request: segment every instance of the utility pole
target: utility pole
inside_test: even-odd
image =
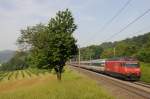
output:
[[[114,46],[113,50],[114,54],[114,58],[116,55],[116,48]]]
[[[92,49],[90,49],[90,64],[91,66],[92,54]]]
[[[91,60],[91,53],[90,56],[90,66],[92,61]]]
[[[79,49],[78,52],[78,63],[80,66],[80,46],[78,45],[79,46],[78,49]]]

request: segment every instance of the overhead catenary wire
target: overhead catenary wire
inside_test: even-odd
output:
[[[113,21],[113,20],[117,18],[125,8],[129,5],[132,0],[128,0],[123,6],[124,7],[121,7],[117,13],[113,16],[112,17],[111,19],[106,22],[100,30],[99,32],[103,32]],[[88,39],[88,40],[92,40],[90,39],[93,38],[96,34],[98,32],[94,33],[95,34]]]
[[[109,39],[104,40],[104,42],[109,40],[113,38],[114,37],[127,29],[132,25],[143,17],[148,13],[150,12],[150,8],[148,9],[142,13],[142,14],[137,17],[129,23],[119,31],[115,33],[109,37],[107,38]],[[108,25],[112,22],[110,20],[110,23]],[[129,3],[128,4],[132,1],[129,2],[128,0]],[[113,21],[115,18],[112,20]],[[105,29],[105,28],[104,27],[104,29]],[[137,32],[136,31],[136,33],[137,33]],[[94,36],[95,36],[95,35],[94,34]]]
[[[100,32],[104,31],[113,21],[114,19],[118,17],[125,8],[129,5],[132,0],[128,0],[118,12],[105,24],[104,25],[101,29]]]
[[[148,13],[150,12],[150,8],[147,10],[139,16],[132,21],[124,27],[118,32],[117,32],[112,35],[107,39],[106,40],[106,41],[111,39],[115,36],[119,34],[128,28],[133,24],[144,16]]]

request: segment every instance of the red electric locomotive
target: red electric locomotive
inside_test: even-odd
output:
[[[139,80],[141,75],[140,65],[138,61],[134,59],[128,58],[122,58],[118,59],[106,60],[105,67],[105,73],[109,74],[114,76],[123,77],[129,80]]]

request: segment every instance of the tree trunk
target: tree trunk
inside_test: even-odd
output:
[[[61,72],[59,70],[57,73],[57,78],[60,82],[61,80]]]
[[[60,82],[61,80],[62,67],[61,65],[57,65],[55,68],[55,70],[57,74],[57,78]]]

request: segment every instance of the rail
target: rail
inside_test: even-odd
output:
[[[81,65],[73,64],[69,64],[76,67],[77,68],[83,69],[86,70],[93,72],[97,75],[102,76],[108,80],[113,84],[129,91],[143,97],[147,99],[150,99],[150,85],[148,84],[146,84],[142,82],[134,82],[126,81],[119,79],[114,78],[110,76],[105,75],[97,70],[90,69],[85,67],[85,64],[83,68]]]

